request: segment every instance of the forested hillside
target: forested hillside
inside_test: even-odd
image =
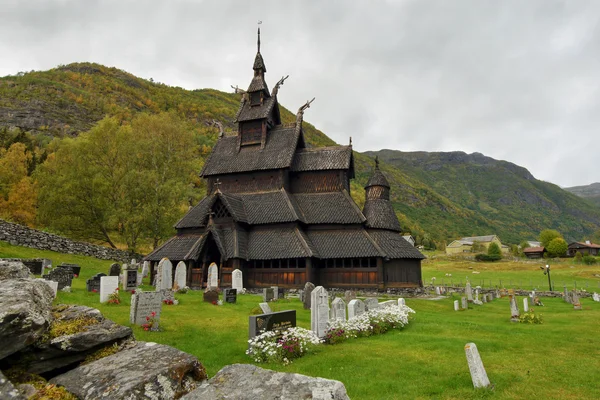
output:
[[[234,129],[233,121],[239,105],[240,95],[208,89],[187,90],[138,78],[121,70],[90,63],[76,63],[46,71],[24,73],[0,78],[0,217],[93,241],[147,248],[173,233],[170,226],[194,202],[204,195],[205,188],[197,176],[166,177],[173,173],[163,162],[162,179],[177,190],[167,191],[180,197],[168,200],[156,190],[152,198],[146,189],[163,185],[148,164],[151,160],[158,165],[160,149],[152,145],[147,130],[158,129],[167,144],[176,131],[171,126],[190,133],[188,150],[193,162],[180,166],[198,171],[218,136],[217,122],[221,123],[226,131]],[[382,167],[392,185],[392,200],[403,227],[425,245],[440,245],[462,235],[499,234],[504,241],[517,243],[524,239],[534,239],[543,228],[557,228],[566,238],[580,240],[600,228],[600,210],[551,184],[535,180],[526,170],[512,164],[493,160],[483,156],[467,156],[459,160],[436,153],[409,153],[381,151]],[[115,201],[132,210],[138,210],[151,199],[155,203],[152,213],[156,213],[170,201],[177,201],[180,206],[172,213],[164,213],[165,221],[142,221],[142,216],[134,218],[121,210],[106,210]],[[364,201],[364,185],[374,164],[371,153],[355,153],[356,178],[352,184],[352,194],[361,207]],[[304,130],[308,143],[313,146],[331,145],[334,141],[305,121]],[[85,207],[91,219],[66,218],[69,206],[74,214]],[[295,115],[282,107],[283,123],[294,122]],[[83,228],[95,225],[106,231],[93,236]],[[87,181],[74,183],[83,173],[67,173],[72,169],[86,172]],[[99,198],[84,207],[76,202],[78,197],[84,199]],[[278,97],[285,102],[284,87]],[[128,180],[138,184],[127,187]],[[63,214],[56,212],[59,203]],[[304,117],[310,121],[310,110]],[[101,196],[112,197],[112,203]],[[120,140],[107,140],[114,135]]]
[[[588,200],[594,204],[600,206],[600,182],[596,182],[589,185],[579,186],[564,188],[565,190],[570,192],[580,197],[584,198]]]

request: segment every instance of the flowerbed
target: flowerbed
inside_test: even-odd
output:
[[[318,338],[314,332],[298,327],[294,327],[283,331],[266,331],[249,340],[249,349],[245,352],[256,362],[280,362],[286,364],[290,363],[294,359],[302,356],[314,346],[323,342]]]

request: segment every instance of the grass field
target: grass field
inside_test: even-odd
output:
[[[343,381],[352,399],[530,399],[535,397],[553,399],[600,399],[600,355],[598,335],[600,326],[600,303],[595,303],[589,298],[582,298],[583,311],[574,311],[573,307],[559,299],[543,298],[545,307],[537,307],[536,312],[544,315],[543,325],[511,324],[508,299],[504,298],[460,312],[453,311],[452,301],[459,298],[450,296],[441,300],[407,299],[407,305],[416,311],[413,321],[402,331],[392,331],[382,335],[351,340],[334,346],[322,345],[314,352],[286,366],[267,364],[266,368],[323,377]],[[167,344],[197,356],[212,377],[222,366],[233,363],[252,363],[244,353],[247,346],[248,316],[261,300],[259,295],[238,295],[238,303],[218,306],[202,302],[202,292],[190,292],[176,297],[181,301],[178,306],[164,306],[161,317],[161,332],[146,332],[138,327],[133,327],[136,339]],[[116,306],[99,304],[99,295],[85,292],[85,280],[97,272],[107,272],[111,263],[81,256],[65,255],[12,246],[0,241],[0,257],[48,257],[55,263],[72,262],[82,266],[81,276],[73,281],[73,293],[58,293],[57,303],[83,304],[100,309],[105,316],[123,325],[128,325],[130,294],[122,294],[123,304]],[[425,282],[436,276],[438,284],[445,273],[452,273],[453,277],[466,276],[474,269],[491,280],[508,279],[545,279],[538,265],[504,262],[491,265],[435,259],[424,262],[423,273]],[[494,385],[494,390],[473,390],[463,346],[469,342],[476,342],[490,380]],[[572,267],[567,263],[551,267],[566,280],[588,281],[597,288],[600,267]],[[310,314],[297,299],[286,299],[272,303],[273,310],[297,309],[298,326],[310,327]]]

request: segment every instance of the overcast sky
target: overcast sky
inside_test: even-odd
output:
[[[352,136],[355,150],[448,151],[478,152],[526,167],[536,178],[566,187],[600,182],[600,1],[498,0],[330,1],[216,1],[0,0],[0,76],[24,71],[49,69],[61,64],[89,61],[119,68],[144,78],[189,89],[208,88],[230,91],[231,84],[246,88],[251,79],[256,45],[257,21],[261,20],[261,52],[266,63],[269,88],[283,75],[291,75],[277,95],[281,104],[295,112],[306,100],[317,97],[304,118],[342,145]]]

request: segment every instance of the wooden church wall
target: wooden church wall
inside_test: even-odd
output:
[[[284,177],[282,171],[265,171],[261,172],[243,173],[209,177],[207,184],[207,193],[210,194],[216,189],[215,185],[216,179],[219,179],[219,189],[225,193],[243,193],[267,191],[280,189],[284,184]]]
[[[395,287],[399,288],[406,287],[418,287],[422,286],[421,265],[420,260],[412,259],[403,259],[399,260],[390,260],[384,263],[384,276],[385,286],[391,288]]]
[[[347,177],[344,171],[330,170],[328,171],[315,171],[296,173],[290,176],[290,185],[292,193],[307,193],[330,192],[345,190],[349,190]]]

